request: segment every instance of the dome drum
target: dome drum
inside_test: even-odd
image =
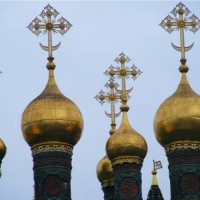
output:
[[[112,160],[112,165],[114,166],[119,164],[128,163],[136,163],[138,165],[142,166],[143,164],[143,159],[139,158],[141,157],[133,156],[120,156],[122,157],[118,157]]]

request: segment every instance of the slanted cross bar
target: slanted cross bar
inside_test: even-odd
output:
[[[53,57],[51,52],[57,49],[58,49],[61,43],[55,46],[52,45],[52,32],[55,33],[59,33],[62,35],[63,35],[70,29],[72,25],[65,19],[62,16],[61,18],[57,20],[56,18],[59,14],[55,9],[48,4],[44,9],[39,16],[43,19],[40,19],[36,17],[30,24],[27,28],[29,28],[31,32],[38,36],[39,34],[43,32],[44,34],[48,33],[48,46],[45,46],[40,43],[41,48],[46,51],[48,51],[49,57],[49,58]]]
[[[176,50],[181,52],[181,59],[185,59],[185,52],[190,50],[193,47],[194,43],[191,45],[187,47],[185,47],[184,30],[189,30],[193,32],[194,34],[200,27],[200,22],[199,20],[194,14],[189,17],[188,17],[191,12],[188,9],[184,4],[180,3],[173,9],[173,10],[171,13],[173,16],[168,15],[160,24],[166,31],[170,33],[176,30],[180,31],[180,47],[177,46],[172,43],[172,47]]]
[[[115,103],[117,103],[121,96],[116,93],[115,90],[118,86],[117,82],[116,84],[113,77],[111,77],[108,83],[104,84],[106,85],[104,86],[110,90],[105,94],[105,92],[101,90],[98,95],[94,96],[96,97],[94,98],[102,104],[105,103],[105,100],[109,103],[111,104],[111,113],[107,113],[105,110],[105,113],[106,115],[111,118],[111,127],[110,134],[113,134],[115,130],[116,125],[115,120],[115,118],[119,116],[121,112],[117,113],[115,113]]]
[[[134,64],[131,68],[131,70],[124,64],[128,63],[130,60],[123,52],[114,60],[118,63],[120,63],[120,66],[116,67],[116,69],[111,65],[108,70],[105,71],[105,75],[113,77],[116,76],[121,79],[122,85],[122,90],[116,89],[117,92],[121,94],[121,98],[122,102],[127,100],[129,98],[128,94],[132,91],[132,88],[128,90],[126,90],[126,78],[129,78],[130,76],[135,80],[142,72],[140,70],[139,71],[135,65]]]

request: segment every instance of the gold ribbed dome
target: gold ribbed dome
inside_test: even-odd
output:
[[[6,148],[7,150],[6,146],[1,138],[0,139],[0,164],[1,162],[1,161],[4,157],[6,153]]]
[[[45,89],[42,93],[27,106],[22,116],[22,120],[21,125],[24,137],[27,142],[31,147],[34,145],[53,141],[54,142],[60,142],[67,143],[73,146],[77,143],[80,138],[83,127],[83,121],[82,116],[79,110],[75,104],[69,99],[62,94],[59,90],[54,79],[53,71],[51,68],[49,71],[49,79]]]
[[[179,142],[200,142],[200,96],[193,91],[190,86],[187,80],[186,74],[187,70],[185,72],[183,70],[181,80],[179,85],[175,93],[163,102],[160,106],[155,116],[154,123],[154,129],[156,138],[160,144],[164,147],[167,145]],[[181,69],[184,69],[182,65]]]
[[[110,137],[107,142],[106,146],[106,150],[108,157],[111,161],[112,162],[116,160],[130,157],[134,157],[138,158],[142,160],[145,158],[147,151],[147,145],[145,139],[131,127],[128,121],[126,112],[123,112],[123,116],[121,125],[117,131],[112,135]]]
[[[97,166],[96,171],[98,179],[102,185],[113,185],[113,180],[112,182],[113,176],[113,172],[112,165],[110,161],[107,156],[104,156],[99,162]]]

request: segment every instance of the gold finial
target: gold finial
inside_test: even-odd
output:
[[[110,75],[112,77],[116,76],[121,79],[122,87],[122,89],[120,90],[116,88],[116,90],[121,96],[122,104],[120,108],[122,112],[126,112],[130,109],[129,108],[127,104],[127,100],[131,97],[128,95],[132,90],[133,88],[126,90],[126,78],[128,78],[131,76],[134,80],[142,73],[140,70],[139,71],[135,65],[134,64],[131,68],[131,70],[126,66],[126,62],[127,64],[130,60],[123,52],[114,60],[118,63],[120,63],[120,66],[116,67],[116,71],[112,64],[108,71],[107,69],[105,73],[107,76]]]
[[[105,114],[109,117],[111,118],[111,129],[109,133],[111,135],[115,132],[116,128],[115,118],[119,116],[121,112],[117,113],[115,113],[115,103],[117,103],[120,98],[120,95],[117,95],[116,91],[115,93],[115,89],[119,86],[118,85],[115,81],[114,77],[111,77],[108,82],[108,83],[105,84],[105,87],[110,89],[110,91],[105,94],[105,92],[101,90],[98,95],[95,96],[95,99],[101,103],[102,106],[105,102],[105,100],[109,103],[111,104],[111,114],[110,114],[105,111]]]
[[[161,161],[154,161],[153,159],[153,167],[152,174],[153,176],[152,181],[152,185],[158,185],[157,178],[156,177],[157,171],[155,170],[163,168],[162,167]]]
[[[173,16],[168,15],[160,24],[166,31],[170,33],[175,30],[181,31],[180,32],[180,47],[177,46],[172,43],[171,43],[173,48],[176,50],[181,52],[181,60],[180,60],[182,65],[179,67],[180,72],[186,72],[188,71],[188,67],[184,64],[186,63],[185,52],[190,50],[193,47],[194,43],[191,45],[187,47],[185,47],[184,30],[189,30],[193,32],[194,34],[200,27],[200,21],[194,14],[189,17],[190,12],[191,13],[185,5],[180,2],[173,10],[171,13]]]
[[[40,46],[43,50],[48,51],[48,57],[49,63],[47,64],[47,68],[49,69],[53,69],[55,68],[55,64],[53,62],[53,54],[52,52],[58,49],[61,43],[57,44],[56,46],[52,46],[52,32],[55,33],[59,33],[62,35],[63,35],[70,29],[72,25],[65,19],[62,16],[61,18],[57,20],[56,18],[59,14],[55,9],[48,4],[44,9],[39,16],[43,19],[40,20],[40,19],[36,17],[30,24],[27,28],[29,28],[31,32],[38,36],[39,34],[43,32],[44,34],[48,33],[48,46],[45,46],[40,43]]]

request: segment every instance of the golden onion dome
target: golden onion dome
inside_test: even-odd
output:
[[[112,165],[110,161],[107,156],[104,156],[99,162],[97,166],[96,171],[98,179],[102,185],[102,186],[107,185],[107,186],[110,185],[110,186],[113,185],[113,172]]]
[[[52,66],[49,65],[49,78],[48,82],[44,91],[27,106],[23,113],[22,117],[21,126],[24,137],[27,143],[31,146],[42,143],[54,142],[58,142],[67,143],[73,146],[78,142],[81,136],[82,131],[83,127],[83,120],[80,111],[76,105],[69,99],[62,94],[59,90],[56,84],[54,77],[53,70]]]
[[[7,148],[6,147],[6,146],[1,138],[0,139],[0,164],[1,162],[1,161],[4,157],[6,153]]]
[[[139,158],[139,160],[143,160],[145,158],[147,151],[147,144],[144,138],[130,126],[127,116],[127,112],[123,112],[123,116],[121,125],[120,126],[113,135],[111,135],[106,144],[106,150],[108,157],[111,161],[112,163],[118,160],[125,159],[129,157],[131,158],[132,157]]]
[[[174,143],[185,142],[200,142],[200,96],[193,91],[188,82],[186,75],[188,69],[186,65],[182,65],[179,69],[182,74],[181,80],[177,89],[174,94],[167,99],[161,104],[156,113],[154,120],[154,130],[156,138],[161,145],[165,147]]]

